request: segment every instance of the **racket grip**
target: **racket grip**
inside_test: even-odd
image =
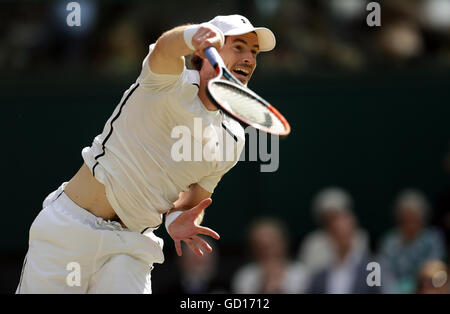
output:
[[[223,67],[223,61],[216,48],[213,47],[209,47],[204,49],[204,54],[207,58],[211,65],[215,68],[218,66]]]

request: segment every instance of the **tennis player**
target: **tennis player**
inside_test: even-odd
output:
[[[199,256],[213,250],[199,234],[219,239],[219,235],[211,229],[200,225],[205,208],[212,204],[211,196],[221,177],[237,163],[245,141],[244,131],[239,123],[226,116],[208,100],[205,90],[208,80],[217,75],[210,64],[204,60],[203,49],[213,46],[218,50],[228,68],[242,83],[247,84],[256,68],[256,58],[259,52],[273,50],[276,38],[268,28],[254,28],[247,18],[238,15],[216,17],[208,23],[180,26],[166,32],[150,47],[137,80],[126,92],[105,125],[102,133],[94,138],[92,145],[82,150],[83,165],[73,178],[48,195],[43,204],[43,208],[31,226],[29,236],[29,246],[16,293],[151,293],[151,272],[154,263],[164,263],[163,240],[153,233],[162,223],[162,215],[166,214],[166,227],[175,244],[177,254],[181,256],[181,240]],[[187,160],[175,161],[171,154],[172,148],[177,139],[172,137],[172,130],[180,125],[187,126],[193,135],[192,141],[200,142],[204,148],[214,142],[219,148],[227,136],[232,137],[236,159],[229,161],[191,161]],[[194,119],[202,120],[202,129],[210,128],[199,139],[194,129]],[[192,60],[196,70],[187,70],[184,56],[194,53]]]

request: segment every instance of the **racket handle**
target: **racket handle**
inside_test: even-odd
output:
[[[223,61],[216,48],[212,47],[209,47],[204,49],[204,54],[207,58],[212,66],[215,68],[218,66],[223,68],[224,66],[225,68]]]

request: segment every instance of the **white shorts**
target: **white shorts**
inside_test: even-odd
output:
[[[151,272],[154,263],[164,263],[164,256],[162,250],[164,240],[154,235],[153,230],[149,230],[144,234],[133,232],[123,228],[118,222],[110,221],[97,217],[73,202],[64,192],[65,183],[47,197],[43,204],[43,209],[35,219],[30,229],[29,238],[29,248],[25,258],[20,280],[16,293],[151,293]]]

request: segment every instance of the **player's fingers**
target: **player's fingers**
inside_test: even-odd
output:
[[[197,32],[192,38],[192,40],[191,40],[194,47],[197,47],[201,45],[207,38],[207,37],[209,30],[208,30],[204,28],[200,28]]]
[[[223,45],[223,39],[221,35],[217,32],[209,28],[201,27],[197,32],[192,38],[192,44],[196,50],[202,51],[206,48],[212,46],[217,47],[215,48],[220,49]],[[204,57],[202,54],[200,56]]]
[[[194,253],[200,257],[204,256],[203,255],[203,252],[196,246],[192,240],[188,239],[187,239],[185,240],[184,240],[188,246]]]
[[[208,28],[201,26],[203,27],[199,27],[199,28],[195,34],[193,35],[193,39],[196,38],[204,37],[210,30]]]
[[[209,38],[203,41],[197,48],[196,52],[200,57],[205,58],[206,58],[203,52],[204,50],[205,49],[209,47],[215,47],[218,51],[222,48],[223,44],[221,41],[222,40],[218,37],[212,37],[214,38]]]
[[[203,52],[204,49],[197,49],[195,52],[195,54],[202,58],[202,59],[206,59],[206,57]]]
[[[178,256],[182,256],[181,244],[180,240],[176,240],[174,241],[175,243],[175,248]]]
[[[220,238],[219,234],[213,230],[209,228],[201,226],[198,226],[195,231],[196,234],[201,234],[209,236],[217,240],[221,239]]]
[[[205,240],[198,236],[196,236],[192,237],[193,240],[197,246],[201,247],[208,252],[212,252],[212,248]]]
[[[212,25],[207,25],[209,26],[201,26],[196,34],[194,34],[194,37],[202,38],[203,40],[211,38],[212,39],[217,39],[220,41],[224,40],[223,39],[223,35],[220,29]]]

